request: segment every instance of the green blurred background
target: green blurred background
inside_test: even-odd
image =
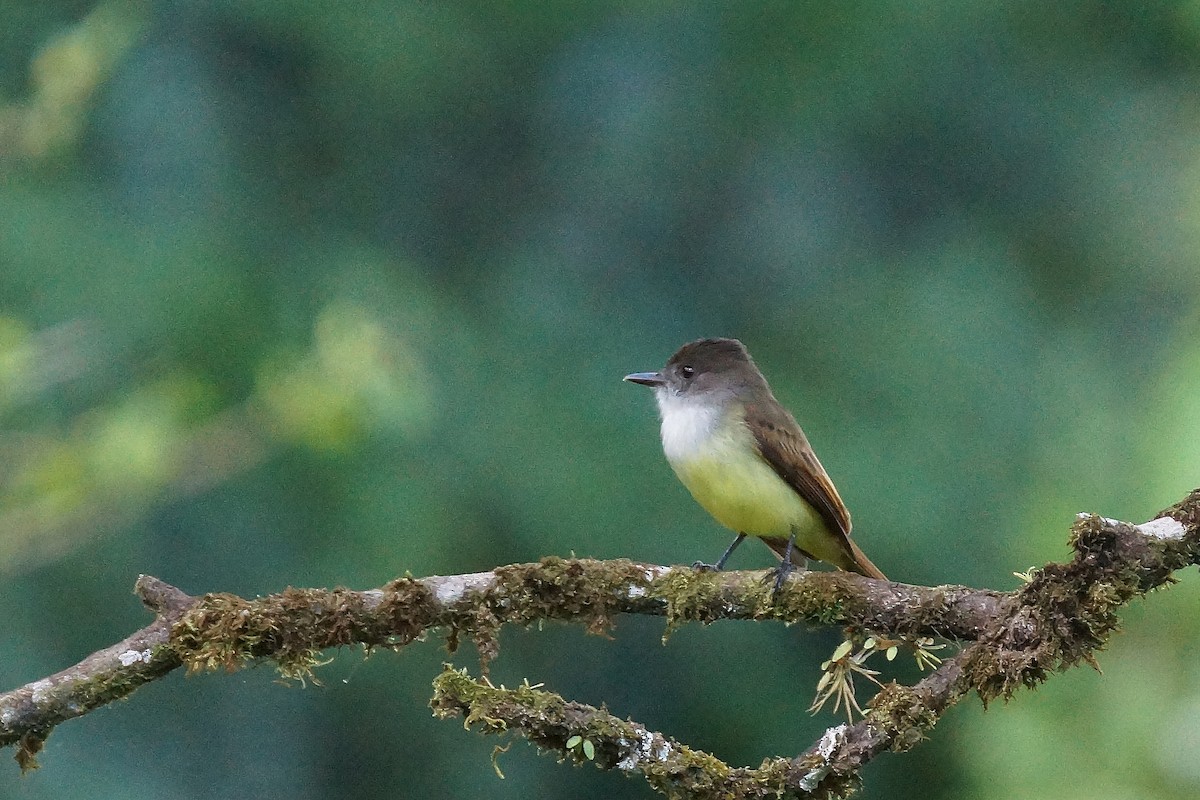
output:
[[[679,563],[715,558],[729,539],[687,496],[662,459],[650,393],[619,381],[626,372],[657,368],[681,342],[703,335],[740,336],[806,429],[855,516],[857,541],[893,579],[1013,589],[1013,571],[1068,556],[1067,528],[1079,510],[1142,521],[1200,483],[1200,3],[585,3],[41,2],[6,0],[0,9],[0,678],[4,690],[59,670],[149,621],[130,591],[138,573],[154,574],[190,592],[270,593],[288,585],[374,587],[397,575],[470,572],[555,554]],[[0,768],[0,796],[27,798],[652,797],[641,780],[558,765],[519,743],[491,767],[493,741],[431,719],[425,703],[445,653],[434,639],[398,653],[339,652],[316,687],[281,686],[268,666],[231,675],[173,676],[54,732],[36,774]],[[972,700],[951,711],[920,749],[870,765],[864,798],[1194,798],[1200,790],[1200,678],[1196,580],[1133,604],[1098,673],[1080,669],[985,712]],[[660,619],[622,619],[610,641],[564,626],[505,633],[492,678],[512,684],[524,678],[647,724],[738,765],[802,750],[837,718],[804,713],[838,632],[732,622],[681,630],[663,647]],[[769,566],[766,548],[745,547],[734,566]],[[469,646],[454,660],[476,668]]]

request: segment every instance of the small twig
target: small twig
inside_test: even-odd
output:
[[[35,756],[49,732],[59,723],[82,715],[96,708],[129,695],[140,686],[163,676],[180,665],[180,659],[168,645],[171,627],[196,600],[179,590],[149,576],[141,576],[134,590],[147,606],[157,614],[155,621],[117,644],[92,654],[79,663],[60,672],[0,695],[0,746],[18,744],[17,760],[25,770],[37,767]]]

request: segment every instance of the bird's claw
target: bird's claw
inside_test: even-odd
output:
[[[778,593],[789,576],[795,572],[802,573],[808,570],[797,566],[789,561],[782,561],[776,569],[772,570],[774,577],[772,593],[773,595]],[[770,572],[767,576],[770,577]]]

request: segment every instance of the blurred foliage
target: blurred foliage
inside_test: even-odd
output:
[[[619,376],[659,365],[683,340],[729,334],[746,340],[783,401],[795,411],[855,515],[857,541],[890,576],[912,582],[1015,587],[1014,571],[1066,556],[1066,528],[1078,510],[1141,521],[1200,482],[1200,103],[1200,6],[1194,3],[999,3],[545,4],[49,2],[12,1],[0,12],[0,600],[5,687],[52,673],[146,622],[128,590],[143,571],[192,591],[271,592],[289,584],[374,586],[396,575],[462,572],[567,553],[677,563],[716,557],[727,538],[688,498],[660,457],[651,398]],[[0,771],[0,793],[15,797],[651,797],[637,781],[557,765],[517,745],[491,770],[491,743],[430,719],[425,699],[444,653],[431,641],[398,656],[343,653],[324,670],[323,688],[281,689],[268,671],[167,681],[53,733],[38,774]],[[1194,664],[1196,582],[1190,577],[1130,610],[1128,630],[1101,659],[1104,676],[1075,671],[1002,708],[955,708],[921,749],[870,767],[864,797],[1192,798],[1200,788],[1200,670]],[[805,748],[834,717],[804,714],[837,633],[728,624],[677,632],[664,648],[658,620],[623,620],[610,641],[560,627],[505,634],[496,680],[531,679],[744,764]],[[766,550],[746,548],[735,566],[767,566]]]

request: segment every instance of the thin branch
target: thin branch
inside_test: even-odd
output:
[[[833,729],[794,762],[795,788],[813,791],[841,783],[884,750],[906,750],[917,744],[947,709],[972,690],[986,704],[997,697],[1009,698],[1021,687],[1034,688],[1051,674],[1084,663],[1096,666],[1094,654],[1117,628],[1116,610],[1137,596],[1173,582],[1172,572],[1200,562],[1200,488],[1149,522],[1139,526],[1082,513],[1071,531],[1076,557],[1068,564],[1051,564],[1036,573],[1028,585],[1012,596],[1009,609],[982,638],[942,664],[934,673],[910,688],[890,684],[873,699],[868,717],[856,724]]]
[[[957,587],[924,588],[874,581],[843,573],[806,573],[794,577],[773,597],[764,573],[698,573],[688,568],[550,558],[538,563],[503,567],[488,573],[398,580],[372,591],[291,589],[252,601],[221,593],[195,599],[155,579],[143,576],[136,591],[158,616],[150,626],[62,672],[0,696],[0,744],[19,743],[17,759],[27,767],[53,726],[116,699],[184,664],[188,669],[237,668],[249,660],[272,657],[284,675],[304,679],[327,647],[355,643],[400,648],[434,629],[444,629],[451,652],[463,635],[475,641],[484,664],[497,653],[496,637],[501,625],[551,619],[582,622],[592,631],[608,630],[616,613],[664,615],[670,628],[683,622],[734,619],[813,621],[900,635],[938,635],[975,641],[912,688],[889,684],[872,701],[864,721],[829,729],[820,741],[796,758],[770,760],[756,770],[733,768],[645,729],[622,730],[621,741],[655,743],[648,751],[623,749],[601,734],[617,725],[608,714],[523,686],[518,697],[452,670],[439,678],[435,708],[525,732],[533,740],[574,759],[585,737],[597,765],[640,771],[662,792],[702,797],[709,785],[720,795],[736,783],[744,797],[768,789],[798,796],[842,796],[856,785],[859,769],[884,749],[904,750],[918,743],[946,709],[972,690],[985,702],[1040,683],[1053,671],[1089,662],[1117,626],[1116,611],[1132,598],[1171,581],[1173,571],[1197,562],[1200,551],[1200,493],[1199,489],[1153,521],[1140,526],[1083,514],[1072,530],[1075,559],[1034,571],[1027,586],[1009,595]],[[641,752],[690,753],[689,790],[649,762],[629,756]],[[480,701],[513,709],[512,719],[478,710]],[[557,716],[537,717],[554,705]]]
[[[624,561],[548,558],[538,563],[504,566],[491,572],[397,580],[372,591],[292,589],[252,601],[223,593],[194,598],[150,576],[139,578],[135,591],[158,616],[149,626],[63,671],[0,695],[0,747],[20,743],[17,758],[27,768],[37,766],[33,756],[55,725],[121,698],[183,664],[190,669],[237,668],[251,659],[274,658],[283,674],[300,679],[308,678],[323,649],[350,644],[399,648],[433,629],[445,629],[452,652],[463,635],[475,642],[485,663],[496,655],[498,630],[505,624],[525,625],[541,620],[579,621],[595,632],[608,630],[619,613],[666,616],[671,628],[688,621],[711,622],[720,619],[803,621],[849,625],[900,634],[931,633],[966,638],[977,636],[996,612],[1004,596],[994,592],[956,587],[927,588],[873,581],[851,574],[810,572],[794,575],[781,592],[772,597],[769,574],[762,571],[711,573]]]
[[[439,718],[463,716],[467,727],[476,726],[484,733],[497,734],[516,731],[543,750],[563,759],[586,765],[589,761],[602,769],[641,775],[658,791],[669,796],[702,799],[713,798],[776,799],[790,790],[786,784],[791,762],[787,759],[770,759],[755,769],[731,767],[708,753],[694,749],[638,723],[621,719],[604,710],[587,704],[565,701],[561,696],[527,685],[510,690],[473,678],[448,666],[434,682],[435,695],[430,705]]]
[[[72,667],[0,696],[0,746],[18,744],[16,759],[23,769],[36,768],[36,756],[45,738],[56,725],[131,694],[139,686],[162,677],[182,664],[180,659],[168,645],[171,627],[195,601],[181,591],[150,576],[141,576],[134,589],[146,606],[157,612],[155,621],[119,643],[92,654]]]
[[[567,704],[559,696],[525,687],[515,690],[498,689],[449,669],[435,683],[434,710],[440,715],[463,713],[468,724],[482,723],[486,733],[514,730],[542,748],[578,761],[579,754],[566,745],[578,736],[590,739],[597,767],[641,772],[656,789],[669,796],[696,798],[741,797],[842,797],[857,787],[859,770],[884,750],[907,750],[919,743],[947,709],[972,690],[986,703],[997,696],[1009,697],[1019,688],[1037,686],[1052,672],[1095,661],[1093,654],[1116,628],[1115,610],[1135,597],[1172,581],[1172,571],[1200,562],[1200,494],[1199,490],[1152,521],[1140,526],[1082,514],[1071,532],[1077,557],[1067,564],[1052,564],[1037,572],[1026,587],[1006,599],[1006,607],[979,639],[911,688],[890,683],[871,702],[867,717],[856,724],[830,727],[818,742],[796,758],[767,760],[757,769],[733,768],[708,754],[692,751],[635,723],[621,721],[587,705]]]

